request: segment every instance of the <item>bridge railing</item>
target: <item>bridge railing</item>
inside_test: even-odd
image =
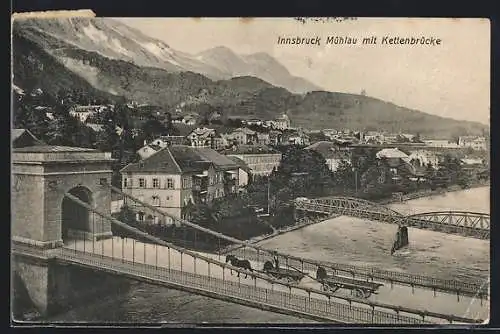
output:
[[[281,263],[288,263],[299,268],[314,271],[320,266],[336,271],[340,271],[353,276],[360,276],[413,286],[418,286],[431,289],[437,291],[450,292],[465,296],[472,296],[482,298],[488,298],[488,287],[485,288],[483,282],[463,282],[452,280],[443,280],[431,277],[383,270],[373,268],[342,264],[315,260],[293,256],[259,246],[216,232],[180,218],[171,215],[157,208],[135,198],[108,184],[112,191],[122,195],[126,202],[132,202],[164,217],[169,217],[181,225],[189,227],[201,232],[209,234],[216,237],[219,243],[218,252],[223,254],[221,244],[222,239],[227,245],[227,242],[238,245],[242,247],[228,252],[232,254],[238,254],[247,259],[247,255],[252,257],[248,258],[258,262],[271,259],[274,256],[278,256],[282,259]],[[369,211],[375,215],[388,215],[385,213],[381,212]],[[252,252],[246,252],[247,249],[253,249],[256,254],[252,255]],[[400,220],[401,216],[395,217],[395,219]]]
[[[242,299],[284,310],[292,310],[304,315],[309,315],[313,318],[320,319],[329,319],[334,322],[349,323],[396,324],[430,324],[434,322],[425,321],[421,318],[389,313],[378,310],[354,306],[337,302],[294,294],[290,292],[278,291],[262,287],[250,285],[182,271],[126,260],[114,259],[107,256],[102,257],[97,255],[68,249],[63,249],[57,253],[57,258],[68,261],[74,264],[87,265],[91,267],[132,276],[136,278],[144,278],[150,281],[155,281],[182,286],[184,288],[188,287],[238,299]]]
[[[372,280],[376,279],[418,287],[423,287],[437,290],[435,291],[453,292],[461,295],[474,296],[480,298],[488,298],[488,284],[482,283],[477,283],[463,282],[455,280],[448,280],[427,276],[385,270],[374,267],[367,267],[344,264],[337,264],[329,262],[315,261],[305,261],[303,258],[286,255],[286,257],[281,259],[284,266],[290,267],[294,267],[301,270],[316,271],[319,265],[332,270],[336,273]],[[262,261],[271,260],[272,256],[268,253],[253,249],[243,248],[239,248],[229,252],[232,254],[255,261]]]

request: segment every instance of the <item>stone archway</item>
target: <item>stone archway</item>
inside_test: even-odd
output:
[[[91,232],[91,213],[85,208],[66,197],[64,197],[62,202],[61,221],[61,231],[63,242],[65,243],[70,240],[81,239],[85,238],[87,234]],[[68,193],[78,198],[84,202],[92,206],[92,192],[87,188],[82,186],[78,186],[71,189]]]

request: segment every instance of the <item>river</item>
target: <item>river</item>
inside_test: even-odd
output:
[[[392,225],[367,221],[346,217],[339,217],[262,241],[261,245],[291,254],[308,258],[361,265],[376,266],[387,269],[434,276],[446,279],[489,279],[489,242],[480,240],[409,228],[410,245],[393,256],[388,255],[397,228]],[[168,323],[308,323],[313,321],[263,311],[174,290],[134,282],[128,291],[118,295],[112,295],[93,303],[79,306],[46,320],[52,322]],[[483,187],[443,194],[391,205],[392,208],[405,214],[412,213],[449,210],[482,212],[489,213],[490,187]]]

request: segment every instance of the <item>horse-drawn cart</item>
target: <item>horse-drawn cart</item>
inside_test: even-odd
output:
[[[274,269],[266,270],[265,273],[279,280],[284,279],[291,283],[292,282],[297,283],[306,275],[302,273],[294,270],[279,268],[278,269]]]
[[[323,291],[327,291],[333,293],[340,289],[347,289],[354,293],[355,297],[360,298],[369,298],[371,294],[376,292],[383,284],[355,279],[351,278],[333,275],[326,275],[326,269],[319,267],[316,275],[318,282],[322,284]]]
[[[288,269],[274,266],[269,260],[264,265],[263,272],[268,275],[280,280],[284,279],[290,283],[298,283],[306,274],[298,270],[294,269]]]

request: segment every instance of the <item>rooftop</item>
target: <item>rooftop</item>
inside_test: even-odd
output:
[[[256,132],[250,129],[246,128],[238,128],[233,131],[234,132],[242,132],[248,135],[252,135],[256,134]]]
[[[387,149],[383,149],[376,154],[377,158],[389,158],[400,159],[404,159],[408,158],[408,155],[396,148],[385,148]]]
[[[25,129],[12,129],[11,133],[11,137],[12,141],[15,141],[17,139],[26,132],[29,131]]]
[[[280,154],[280,152],[268,146],[264,145],[238,145],[221,151],[221,153],[230,155],[241,154]]]
[[[345,152],[340,150],[338,145],[332,142],[326,141],[319,141],[307,147],[306,148],[306,149],[313,150],[321,154],[325,159],[338,157],[340,155],[345,154]]]
[[[77,147],[64,146],[46,145],[39,145],[37,146],[32,146],[14,149],[14,152],[25,153],[46,153],[69,152],[90,152],[101,153],[94,149],[85,148]]]
[[[202,148],[183,145],[174,145],[163,148],[149,157],[137,163],[132,163],[123,168],[121,172],[157,172],[171,174],[179,174],[183,172],[196,172],[206,170],[211,164],[216,169],[220,170],[235,169],[239,167],[227,157],[218,153],[210,148]]]
[[[102,152],[97,150],[85,148],[63,146],[41,145],[36,146],[30,146],[19,148],[15,148],[13,151],[13,160],[19,162],[41,162],[56,161],[65,162],[88,161],[110,161],[112,160],[110,152]]]

